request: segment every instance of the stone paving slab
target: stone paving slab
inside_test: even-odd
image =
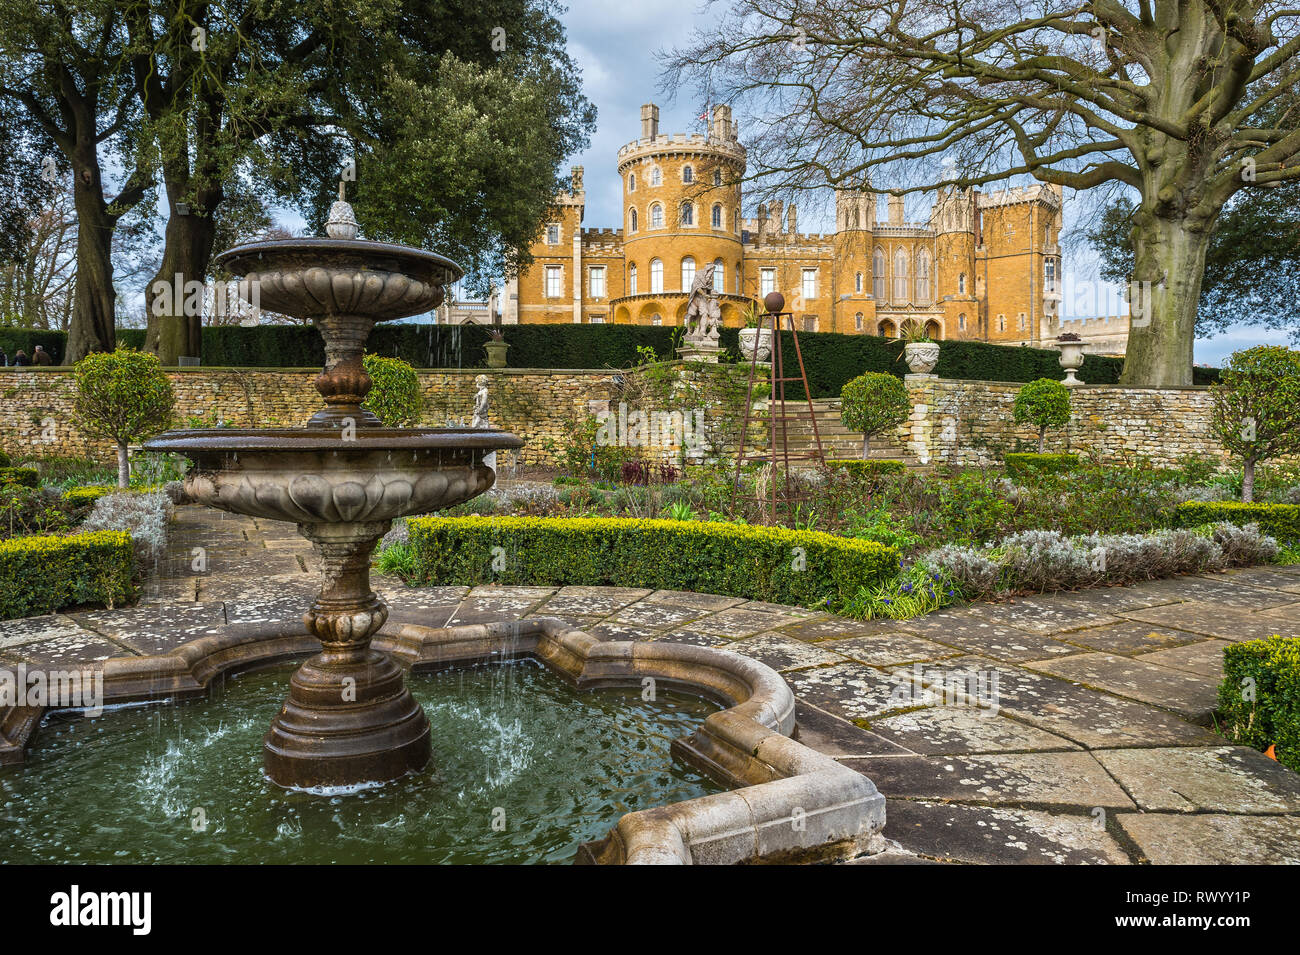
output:
[[[1081,629],[1118,623],[1121,619],[1108,612],[1100,611],[1076,602],[1056,601],[1050,598],[1023,598],[1014,602],[1000,603],[977,603],[962,611],[972,617],[1042,635],[1062,634]]]
[[[841,640],[821,641],[818,645],[825,649],[868,665],[883,667],[919,661],[923,662],[962,655],[962,650],[905,633],[885,633],[874,636],[857,637]]]
[[[767,633],[720,644],[723,648],[756,660],[778,671],[783,671],[843,661],[844,658],[821,647],[783,636],[778,633]]]
[[[925,798],[957,802],[1030,807],[1049,805],[1133,809],[1134,803],[1090,753],[1081,752],[1042,752],[1038,753],[924,757],[914,756],[867,758],[844,758],[840,761],[868,775],[887,797]]]
[[[837,640],[857,636],[868,636],[905,630],[898,621],[888,620],[859,621],[836,617],[824,617],[780,626],[782,632],[797,639],[813,642],[825,640]]]
[[[1097,759],[1126,790],[1141,809],[1186,812],[1209,811],[1267,814],[1278,813],[1300,813],[1300,776],[1254,750],[1235,746],[1168,749],[1133,749],[1095,752]]]
[[[1205,640],[1203,635],[1138,621],[1130,621],[1119,624],[1070,632],[1065,638],[1069,644],[1093,650],[1120,654],[1143,653]]]
[[[1230,645],[1229,641],[1211,639],[1179,647],[1142,654],[1137,659],[1178,670],[1190,671],[1210,680],[1212,686],[1216,688],[1223,678],[1223,656],[1224,648]]]
[[[1260,587],[1253,587],[1216,575],[1212,578],[1196,576],[1172,578],[1146,582],[1140,585],[1144,593],[1169,595],[1181,601],[1212,602],[1221,606],[1255,610],[1295,602],[1294,595]]]
[[[166,654],[185,643],[197,638],[213,628],[227,623],[225,604],[221,602],[193,602],[111,611],[97,611],[73,615],[74,619],[85,628],[106,637],[143,655]]]
[[[946,644],[963,651],[1010,662],[1035,660],[1054,655],[1062,656],[1079,652],[1077,647],[1045,635],[1033,633],[1017,627],[992,623],[971,614],[970,616],[954,614],[941,621],[929,622],[929,617],[923,618],[916,625],[928,639]]]
[[[1041,595],[1039,599],[1047,599],[1060,606],[1085,608],[1103,614],[1118,614],[1125,610],[1142,608],[1175,602],[1179,599],[1176,593],[1152,592],[1143,589],[1144,584],[1116,587],[1102,587],[1073,592],[1064,592],[1048,595]]]
[[[663,604],[635,603],[618,609],[610,615],[610,622],[656,628],[678,625],[700,618],[705,612],[698,609]]]
[[[693,628],[735,639],[774,629],[791,622],[791,617],[766,611],[751,610],[746,607],[736,607],[727,609],[700,619],[693,624]]]
[[[912,751],[875,733],[825,712],[805,702],[799,701],[796,705],[797,739],[825,754],[838,757],[854,756],[912,755]]]
[[[1273,634],[1291,637],[1300,637],[1300,616],[1285,617],[1266,612],[1255,613],[1245,609],[1198,601],[1194,601],[1125,612],[1128,618],[1158,625],[1162,625],[1205,636],[1234,641],[1263,639]]]
[[[915,706],[908,700],[899,700],[900,690],[907,691],[911,683],[904,683],[899,676],[874,668],[851,662],[789,672],[783,676],[798,698],[849,721],[866,721],[885,713]]]
[[[679,591],[658,590],[643,598],[650,603],[668,604],[702,610],[717,611],[745,603],[744,598]]]
[[[1139,657],[1126,657],[1103,653],[1084,653],[1062,659],[1048,660],[1025,664],[1031,668],[1174,711],[1194,723],[1208,725],[1216,705],[1217,689],[1197,673],[1165,667]]]
[[[69,668],[103,661],[114,657],[131,656],[131,652],[121,645],[87,631],[82,631],[77,634],[64,636],[38,642],[20,644],[3,650],[4,659],[15,663],[19,662],[34,666],[57,668]]]
[[[87,633],[72,617],[61,614],[52,614],[39,616],[0,621],[0,652],[4,652],[20,645],[72,636],[83,636]]]
[[[1117,813],[1116,821],[1153,865],[1207,864],[1214,865],[1300,864],[1300,816],[1271,816],[1212,814],[1185,815]]]
[[[1300,595],[1300,568],[1260,567],[1232,569],[1210,579],[1225,580],[1232,584],[1283,591]]]
[[[890,801],[884,835],[906,849],[937,860],[982,864],[1129,864],[1128,856],[1092,815],[998,807],[990,807],[905,800]]]
[[[872,720],[870,725],[873,732],[916,753],[926,755],[957,755],[1008,752],[1041,752],[1055,750],[1079,750],[1079,746],[1066,739],[1002,715],[991,713],[987,710],[968,706],[947,705],[929,707]]]

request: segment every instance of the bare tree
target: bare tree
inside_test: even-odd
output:
[[[11,261],[0,265],[0,314],[27,327],[67,331],[71,313],[76,270],[77,223],[70,190],[55,191],[51,205],[29,214],[23,230],[21,245]]]
[[[759,121],[751,155],[757,176],[786,189],[846,186],[872,179],[903,191],[957,185],[967,188],[1022,174],[1080,191],[1108,183],[1129,186],[1139,197],[1133,220],[1135,314],[1122,381],[1130,385],[1190,385],[1196,311],[1209,236],[1226,201],[1240,191],[1300,179],[1300,130],[1292,110],[1276,108],[1300,77],[1300,11],[1272,2],[1229,0],[775,0],[731,0],[716,25],[695,35],[688,46],[667,56],[666,86],[698,85],[713,97],[746,105]]]

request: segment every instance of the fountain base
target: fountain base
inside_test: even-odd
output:
[[[291,678],[289,696],[264,739],[264,765],[268,778],[281,787],[306,789],[342,787],[390,780],[425,767],[431,757],[431,733],[426,715],[404,684],[402,669],[384,653],[368,649],[357,657],[322,652],[306,661]]]

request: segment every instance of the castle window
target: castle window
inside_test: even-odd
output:
[[[547,266],[545,270],[545,278],[546,296],[549,298],[558,298],[563,296],[563,269],[559,266]]]
[[[958,327],[959,331],[965,331],[967,321],[965,313],[960,313],[958,317]]]
[[[716,187],[722,185],[722,174],[720,169],[715,169],[713,173],[713,185]]]
[[[696,264],[693,257],[687,256],[681,261],[681,284],[680,289],[684,292],[690,290],[695,280]]]
[[[894,286],[893,297],[895,304],[902,304],[908,301],[908,267],[907,254],[900,248],[894,258]]]
[[[817,316],[804,316],[803,323],[805,332],[816,332],[818,321]]]
[[[598,315],[593,315],[589,317],[589,324],[604,324],[605,318],[603,314]]]
[[[694,181],[693,168],[690,164],[683,167],[682,174],[682,182],[689,184]]]
[[[959,295],[966,295],[966,275],[964,272],[959,274],[958,281],[958,291]]]
[[[855,293],[861,293],[863,290],[863,273],[858,271],[855,275]]]
[[[1017,322],[1018,330],[1025,330],[1027,322],[1025,312],[1018,313]]]
[[[561,231],[561,225],[556,223],[547,224],[546,235],[546,243],[552,245],[557,245],[560,243]]]
[[[721,293],[725,293],[726,289],[725,282],[725,265],[722,259],[719,258],[714,261],[714,269],[712,285],[713,289]]]
[[[1000,314],[997,316],[998,322],[998,328],[999,332],[1006,332],[1006,318],[1004,314]]]
[[[605,297],[606,291],[606,269],[603,267],[591,267],[589,270],[589,295],[593,298],[601,298]]]
[[[654,203],[650,209],[650,227],[656,229],[663,228],[664,224],[664,220],[663,207],[658,203]]]
[[[816,299],[818,296],[817,283],[818,269],[802,269],[802,297],[806,300]]]
[[[1045,260],[1044,271],[1045,291],[1050,292],[1055,292],[1058,290],[1056,284],[1056,263],[1054,259],[1049,258]]]
[[[694,208],[692,202],[682,202],[681,209],[681,225],[688,227],[694,226]]]
[[[637,267],[635,264],[630,264],[628,274],[628,295],[634,295],[638,294],[637,289],[637,280],[638,282]]]
[[[916,285],[916,303],[921,304],[927,304],[931,302],[930,285],[930,255],[924,248],[918,255],[917,260]]]
[[[886,300],[886,264],[885,255],[882,249],[876,248],[873,254],[873,295],[875,299],[882,302]]]
[[[628,184],[628,192],[636,192],[636,177],[635,172],[629,173]]]
[[[722,229],[724,225],[723,220],[723,208],[721,204],[713,204],[711,214],[711,226],[715,229]]]
[[[662,176],[660,168],[657,165],[652,167],[650,174],[650,185],[656,187],[661,185],[662,181]]]
[[[630,210],[629,225],[629,232],[634,233],[638,231],[638,214],[636,209]]]
[[[760,295],[765,296],[776,290],[776,273],[774,268],[762,268],[760,274]]]
[[[663,293],[663,264],[660,259],[656,258],[650,262],[650,293]]]
[[[855,330],[860,332],[863,328],[863,313],[858,311],[855,315]]]

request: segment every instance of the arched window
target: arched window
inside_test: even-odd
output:
[[[860,229],[861,225],[861,217],[860,208],[855,206],[853,213],[853,229]]]
[[[959,274],[958,281],[958,295],[966,295],[966,275],[964,272]]]
[[[682,259],[681,266],[681,291],[689,291],[694,283],[696,267],[695,261],[693,257],[688,256]]]
[[[863,273],[859,271],[855,275],[855,293],[861,293],[863,290]]]
[[[726,291],[725,278],[725,265],[721,257],[714,260],[714,270],[712,284],[712,288],[719,293],[723,293]]]
[[[916,280],[916,296],[915,301],[920,304],[928,304],[931,300],[930,282],[931,260],[927,250],[922,249],[917,257]]]
[[[683,166],[682,173],[682,181],[688,184],[694,182],[693,168],[690,164]]]
[[[739,206],[733,209],[733,231],[739,234],[741,222]]]
[[[694,220],[693,203],[688,201],[682,203],[681,210],[680,221],[683,226],[694,226]]]
[[[635,172],[629,173],[628,184],[628,192],[636,192],[636,176]]]
[[[722,174],[720,169],[715,169],[713,173],[713,185],[716,187],[722,185]]]
[[[965,312],[959,314],[958,319],[958,331],[965,331],[967,326],[967,320]]]
[[[858,311],[855,315],[855,330],[860,332],[863,328],[863,313]]]
[[[935,341],[941,340],[942,336],[942,330],[938,322],[932,320],[925,323],[925,335]]]
[[[873,254],[873,295],[875,299],[882,302],[886,300],[886,264],[885,255],[882,249],[876,248]]]
[[[662,181],[662,176],[660,168],[657,165],[652,167],[650,174],[650,185],[656,187],[661,185]]]
[[[721,229],[724,227],[723,218],[723,208],[721,204],[713,204],[711,214],[711,227],[714,229]]]
[[[895,304],[902,304],[908,302],[908,265],[907,256],[904,250],[900,249],[896,253],[893,264],[893,300]]]
[[[629,221],[629,231],[634,234],[638,229],[638,215],[637,210],[634,208],[630,210]]]
[[[663,228],[664,224],[663,206],[658,203],[654,203],[650,208],[650,227],[656,229]]]
[[[628,295],[637,295],[637,267],[634,263],[629,265],[628,278]]]
[[[663,264],[660,259],[656,258],[651,260],[650,267],[650,293],[663,293]]]
[[[893,322],[889,320],[884,320],[879,323],[878,328],[878,332],[881,336],[891,338],[896,337],[895,327]]]

